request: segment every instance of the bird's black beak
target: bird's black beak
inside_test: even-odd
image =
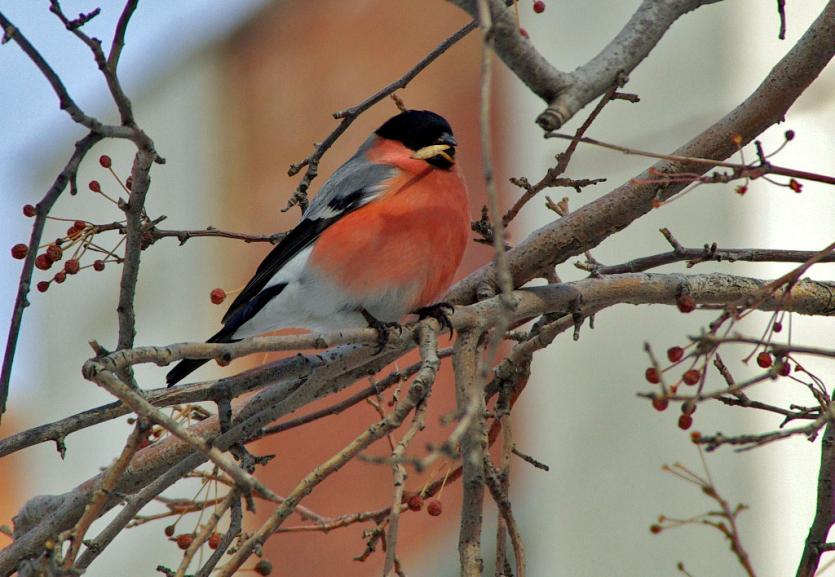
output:
[[[457,142],[453,135],[445,132],[441,136],[436,142],[438,144],[445,144],[453,147],[457,146]]]

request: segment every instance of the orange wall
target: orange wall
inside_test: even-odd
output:
[[[346,3],[333,1],[283,2],[271,6],[229,41],[225,103],[228,150],[228,210],[236,215],[235,229],[266,232],[285,230],[296,223],[300,212],[279,213],[299,179],[286,177],[288,165],[305,157],[336,125],[330,113],[354,105],[401,75],[446,37],[469,20],[461,12],[443,2],[397,2],[377,0]],[[447,52],[400,94],[408,108],[429,108],[448,118],[461,145],[458,156],[470,187],[472,216],[478,217],[483,198],[478,129],[480,48],[477,31]],[[343,447],[377,417],[373,409],[363,403],[348,412],[268,440],[253,449],[257,453],[275,453],[279,456],[260,474],[275,491],[286,493],[310,470]],[[278,575],[331,576],[377,575],[381,571],[383,555],[379,549],[365,564],[350,561],[365,549],[361,533],[369,524],[325,534],[281,534],[268,541],[265,555],[274,563]],[[391,467],[354,462],[325,482],[303,504],[326,516],[376,509],[391,503],[392,479]],[[447,538],[440,552],[433,544],[431,560],[422,559],[427,543],[455,531],[460,489],[457,485],[443,492],[444,515],[434,519],[424,512],[404,514],[398,551],[408,573],[410,567],[432,567],[439,554],[454,558],[457,540]],[[398,111],[390,101],[384,101],[359,118],[324,158],[312,191],[384,120]],[[444,361],[444,369],[432,395],[428,429],[412,445],[413,454],[422,455],[427,442],[442,440],[452,427],[440,429],[437,419],[455,406],[449,361]],[[228,273],[243,283],[269,247],[248,248],[248,261]],[[461,275],[490,259],[491,250],[474,243],[468,252]],[[408,490],[421,489],[425,478],[412,475],[407,484]],[[389,451],[386,441],[372,447],[371,454],[384,455]],[[271,507],[262,504],[259,514],[265,516]],[[401,366],[415,362],[411,356]]]

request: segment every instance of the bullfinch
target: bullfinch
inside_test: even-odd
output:
[[[456,142],[447,120],[431,111],[407,110],[389,119],[362,144],[356,153],[327,180],[302,216],[301,221],[272,249],[222,319],[223,328],[207,341],[214,343],[230,342],[283,328],[302,328],[317,331],[370,325],[378,330],[383,348],[388,328],[412,311],[436,315],[440,306],[436,301],[447,290],[460,263],[467,244],[470,227],[467,191],[455,160]],[[166,374],[169,387],[178,382],[207,361],[186,358]]]

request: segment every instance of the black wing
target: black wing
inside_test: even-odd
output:
[[[235,329],[254,316],[284,285],[277,285],[265,290],[266,285],[290,260],[307,247],[328,227],[345,215],[365,205],[378,195],[385,183],[394,173],[395,169],[391,166],[358,161],[357,157],[364,153],[365,145],[352,159],[335,172],[312,202],[300,223],[285,236],[262,261],[253,277],[232,303],[222,319],[223,325],[230,325]]]

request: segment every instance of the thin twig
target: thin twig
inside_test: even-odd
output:
[[[759,176],[766,174],[774,174],[835,185],[835,177],[826,175],[779,166],[770,163],[764,164],[749,165],[697,157],[663,154],[657,153],[621,146],[582,136],[578,141],[622,152],[631,155],[635,155],[677,162],[730,168],[739,172],[731,178],[738,178],[753,173]],[[574,139],[573,136],[557,133],[547,133],[547,138]],[[676,173],[664,173],[664,176],[676,177]]]

